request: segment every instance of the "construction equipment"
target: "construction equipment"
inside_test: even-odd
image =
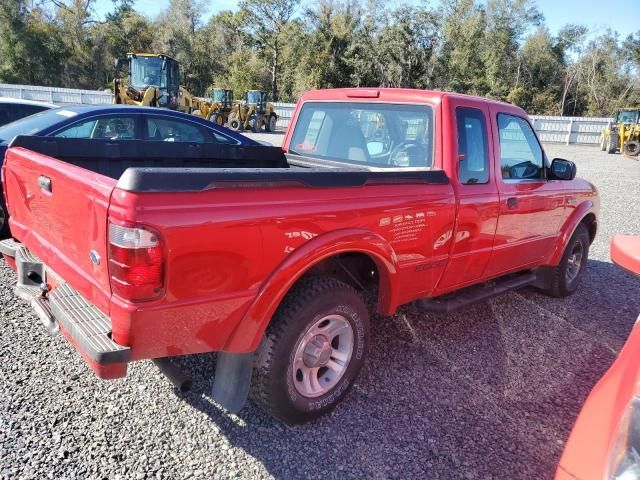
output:
[[[232,110],[228,116],[228,127],[233,130],[237,131],[245,129],[250,129],[254,132],[260,132],[263,126],[267,132],[275,131],[278,117],[271,102],[267,102],[267,92],[256,90],[250,90],[245,93],[243,102],[238,102],[234,104]]]
[[[626,108],[618,110],[615,114],[613,123],[604,130],[601,135],[600,144],[601,150],[611,154],[615,153],[619,151],[629,156],[638,156],[640,153],[640,107]]]
[[[123,76],[127,72],[126,78],[114,78],[114,104],[121,104],[158,107],[181,111],[187,113],[192,113],[200,106],[198,101],[179,84],[180,68],[178,61],[166,55],[160,54],[138,53],[128,53],[126,59],[116,59],[115,66],[117,76]]]
[[[223,127],[227,122],[234,105],[233,100],[233,90],[215,88],[209,91],[210,103],[206,100],[197,100],[197,104],[198,110],[192,112]]]

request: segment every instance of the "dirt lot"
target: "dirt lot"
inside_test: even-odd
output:
[[[195,377],[194,391],[180,396],[148,361],[132,365],[128,379],[105,383],[96,379],[70,345],[60,337],[50,338],[32,313],[11,295],[14,273],[1,262],[0,274],[0,478],[303,478],[550,479],[577,413],[589,390],[613,361],[640,310],[640,281],[610,263],[608,251],[610,238],[615,232],[640,233],[640,162],[601,153],[597,148],[547,146],[548,155],[575,160],[579,175],[597,184],[602,197],[600,228],[580,290],[568,299],[550,299],[530,289],[504,295],[450,315],[422,314],[408,307],[392,318],[376,318],[373,322],[373,337],[369,360],[354,390],[333,414],[310,425],[292,428],[283,426],[250,404],[237,416],[224,415],[210,398],[215,355],[202,355],[180,362]],[[263,135],[261,139],[279,143],[282,135]]]

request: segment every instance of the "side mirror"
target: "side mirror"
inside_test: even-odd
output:
[[[564,159],[557,158],[552,161],[550,169],[550,179],[554,180],[574,180],[577,171],[575,163]]]

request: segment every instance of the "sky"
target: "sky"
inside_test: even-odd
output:
[[[617,0],[610,4],[601,0],[537,0],[538,9],[542,12],[545,18],[545,22],[553,35],[566,23],[576,23],[586,25],[592,32],[590,36],[596,36],[605,32],[608,27],[620,32],[622,39],[629,34],[640,30],[640,23],[638,23],[638,0]],[[168,4],[170,0],[136,0],[135,6],[138,11],[152,18]],[[238,0],[204,0],[207,9],[203,16],[205,20],[220,10],[237,10]],[[102,17],[113,8],[112,0],[96,0],[95,9],[98,16]],[[392,0],[389,5],[406,3],[411,4],[419,4],[420,0]],[[430,4],[437,5],[438,1],[431,1]]]

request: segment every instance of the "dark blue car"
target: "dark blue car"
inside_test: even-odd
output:
[[[119,105],[109,105],[97,106],[81,105],[57,108],[41,112],[0,127],[0,161],[4,161],[4,155],[8,145],[15,136],[22,135],[109,140],[117,141],[138,140],[235,145],[258,145],[260,144],[244,136],[199,117],[169,110],[147,107],[138,107]],[[7,230],[4,198],[0,196],[0,239],[7,236]]]

